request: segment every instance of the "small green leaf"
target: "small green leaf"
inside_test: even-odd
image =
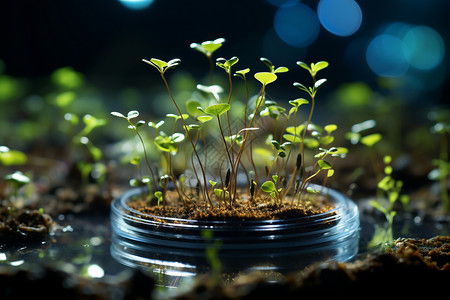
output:
[[[325,131],[329,134],[338,129],[338,126],[334,124],[328,124],[330,125],[326,125],[324,128]]]
[[[284,66],[276,68],[273,72],[276,73],[284,73],[289,71],[290,70],[286,67],[282,67]]]
[[[311,187],[307,187],[307,189],[306,189],[308,193],[317,194],[321,192]]]
[[[119,112],[111,112],[111,115],[122,118],[126,119],[125,115],[124,115]]]
[[[293,83],[294,87],[296,87],[300,89],[309,93],[310,93],[310,91],[307,87],[300,83],[296,82]]]
[[[312,71],[314,75],[319,71],[323,69],[324,69],[329,66],[329,63],[325,61],[322,61],[318,62],[314,64],[313,63]]]
[[[329,169],[327,173],[327,177],[332,177],[333,176],[335,172],[334,169]]]
[[[324,160],[320,160],[319,159],[318,164],[321,170],[331,169],[331,164],[328,162]]]
[[[264,182],[261,186],[261,189],[265,192],[270,193],[276,190],[276,188],[274,182],[270,181],[268,181]]]
[[[328,80],[325,79],[319,79],[321,80],[317,80],[314,85],[314,87],[316,90],[321,86]]]
[[[130,161],[131,164],[135,165],[139,165],[141,158],[138,156],[134,156],[136,157],[133,157]]]
[[[220,104],[215,104],[208,106],[205,110],[206,113],[217,117],[228,111],[231,107],[231,105],[230,104],[222,103],[218,103]]]
[[[202,123],[204,123],[209,121],[214,117],[210,116],[200,116],[196,118],[198,119],[197,120]]]
[[[363,137],[360,140],[360,142],[363,144],[369,147],[371,147],[381,140],[382,139],[382,135],[378,133],[373,134]]]
[[[127,117],[127,119],[130,119],[135,118],[139,116],[139,112],[135,110],[128,112]]]
[[[264,86],[273,82],[277,79],[277,76],[275,74],[268,72],[258,72],[260,73],[256,73],[254,76],[257,80],[263,84],[263,86]]]
[[[297,98],[299,99],[291,100],[289,102],[290,104],[296,107],[298,107],[304,104],[308,104],[309,102],[309,101],[303,98]]]
[[[301,67],[307,70],[311,73],[311,69],[306,63],[299,61],[298,60],[296,64]]]
[[[285,134],[284,133],[283,138],[290,142],[294,143],[298,143],[302,142],[302,140],[299,136],[291,134]]]
[[[268,66],[271,72],[275,71],[274,70],[274,66],[272,62],[269,59],[262,57],[260,59],[261,63],[262,62],[267,66]]]
[[[242,70],[236,71],[236,74],[234,74],[244,79],[246,74],[250,72],[250,68],[247,68]]]

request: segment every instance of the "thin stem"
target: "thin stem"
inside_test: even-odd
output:
[[[156,189],[157,191],[157,187],[154,174],[150,164],[147,156],[147,152],[145,146],[145,144],[142,137],[134,125],[132,125],[138,137],[139,138],[143,148],[144,156],[145,160],[149,170],[152,177],[152,183],[155,191]]]
[[[163,72],[160,72],[161,76],[164,82],[170,96],[180,116],[182,121],[189,140],[192,146],[200,167],[202,171],[202,174],[204,183],[203,194],[211,206],[213,206],[212,202],[206,190],[207,184],[205,172],[204,168],[202,164],[199,156],[196,150],[195,146],[191,137],[186,123],[182,113],[177,104],[172,94],[166,79]],[[196,168],[193,165],[194,169]]]

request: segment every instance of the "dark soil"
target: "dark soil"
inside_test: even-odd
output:
[[[401,239],[396,241],[394,248],[386,251],[368,254],[351,262],[343,263],[328,263],[316,264],[301,271],[284,276],[278,275],[274,283],[267,274],[253,273],[242,275],[228,283],[215,276],[207,275],[197,277],[193,286],[176,296],[171,297],[172,300],[191,299],[302,299],[309,296],[318,298],[342,296],[346,298],[389,297],[399,297],[399,298],[424,296],[435,298],[447,294],[450,277],[450,236],[444,236],[427,240]],[[46,297],[57,296],[69,299],[155,299],[152,293],[156,288],[156,280],[137,270],[133,273],[103,280],[94,281],[48,267],[39,267],[39,269],[12,269],[0,268],[0,299],[17,299],[26,296],[28,292],[45,292]]]
[[[179,201],[175,192],[168,192],[166,205],[161,204],[157,205],[141,198],[130,200],[128,203],[129,207],[141,213],[143,218],[163,217],[198,220],[223,221],[244,221],[267,220],[294,218],[316,215],[328,212],[333,209],[333,205],[324,196],[315,195],[314,199],[295,201],[288,200],[281,203],[274,203],[271,198],[250,200],[244,193],[231,207],[223,204],[205,208],[205,205],[197,205],[192,202],[186,203]]]
[[[8,205],[2,205],[0,208],[0,244],[11,244],[29,242],[31,243],[41,241],[46,239],[54,224],[52,218],[48,215],[38,210],[18,209]]]

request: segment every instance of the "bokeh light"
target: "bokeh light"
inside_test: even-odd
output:
[[[327,31],[338,36],[349,36],[355,33],[360,28],[362,21],[362,12],[360,6],[353,0],[321,0],[318,5],[317,11],[320,22]]]
[[[369,66],[373,72],[380,76],[392,77],[404,75],[409,68],[409,64],[405,57],[404,53],[408,51],[404,42],[399,38],[389,34],[381,34],[374,38],[369,45],[366,52],[366,59]]]
[[[274,28],[278,36],[286,43],[294,47],[306,47],[312,44],[316,40],[320,30],[320,24],[316,14],[311,8],[297,1],[291,1],[284,4],[277,9],[274,19]]]
[[[380,76],[399,76],[404,75],[407,71],[411,78],[419,76],[423,79],[424,75],[414,71],[425,72],[436,69],[443,61],[445,54],[445,44],[441,35],[429,26],[417,26],[400,22],[395,22],[381,27],[380,34],[371,41],[366,52],[366,61],[373,72]]]
[[[444,42],[440,34],[431,28],[426,26],[417,26],[410,29],[406,34],[403,39],[408,49],[405,56],[412,67],[422,70],[431,70],[438,66],[442,61],[444,56],[445,50]]]
[[[126,7],[133,10],[140,10],[144,9],[148,7],[152,4],[154,0],[120,0],[118,1]]]

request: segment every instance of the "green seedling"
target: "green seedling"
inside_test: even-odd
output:
[[[213,78],[213,75],[214,65],[212,57],[213,57],[213,53],[217,50],[225,43],[225,39],[223,38],[218,38],[213,41],[205,41],[200,44],[196,43],[191,43],[190,46],[191,48],[196,50],[204,54],[207,58],[209,62],[210,68],[210,81],[212,82]]]
[[[6,198],[11,200],[17,198],[20,189],[31,182],[31,178],[23,173],[19,171],[16,171],[16,172],[9,174],[4,177],[4,180],[9,184],[10,190],[10,191]]]
[[[261,186],[261,190],[267,193],[269,193],[270,197],[276,201],[279,200],[280,194],[282,190],[282,188],[278,188],[277,189],[276,184],[278,181],[278,175],[273,175],[272,177],[272,181],[268,181],[264,182]]]
[[[449,148],[449,143],[450,125],[449,118],[450,112],[445,110],[439,110],[429,114],[430,119],[436,122],[431,128],[431,132],[439,135],[440,141],[439,158],[432,161],[433,165],[437,167],[428,173],[428,178],[431,180],[438,181],[440,186],[440,190],[443,212],[450,213],[450,197],[448,193],[447,184],[448,179],[450,175]]]
[[[203,194],[205,199],[205,203],[207,203],[212,206],[213,205],[206,190],[207,183],[206,178],[205,170],[202,163],[198,153],[194,142],[190,135],[188,127],[181,111],[178,105],[173,96],[167,81],[165,77],[165,72],[169,69],[174,67],[180,64],[181,60],[179,59],[173,59],[168,62],[163,61],[158,59],[153,58],[149,60],[142,59],[144,60],[142,61],[156,68],[159,72],[168,92],[170,97],[180,116],[184,126],[186,133],[198,162],[203,176],[203,188],[201,188]]]
[[[212,82],[212,70],[210,86],[197,84],[193,97],[181,105],[176,101],[166,78],[166,71],[180,65],[181,60],[173,59],[168,62],[154,58],[142,60],[159,72],[171,100],[177,113],[166,116],[174,119],[172,131],[166,131],[169,122],[160,121],[146,123],[156,131],[151,140],[162,157],[161,166],[166,162],[166,167],[161,170],[164,178],[158,179],[162,190],[151,189],[153,198],[165,205],[165,194],[168,180],[172,180],[181,199],[190,201],[203,200],[205,208],[217,206],[232,209],[238,198],[238,174],[245,174],[249,187],[250,201],[256,204],[261,192],[267,193],[272,201],[281,203],[286,195],[300,197],[303,192],[315,193],[320,192],[310,188],[309,183],[320,178],[319,174],[325,174],[324,185],[326,180],[334,175],[333,163],[335,158],[345,156],[348,150],[341,147],[333,147],[334,135],[338,128],[337,124],[328,124],[323,128],[311,122],[318,90],[323,86],[327,79],[317,79],[318,72],[326,68],[329,63],[322,61],[308,65],[297,61],[298,66],[308,71],[312,79],[312,85],[308,86],[296,82],[293,86],[308,94],[309,99],[299,98],[290,101],[288,109],[266,96],[266,89],[274,85],[280,74],[288,72],[288,68],[282,66],[277,67],[267,58],[259,59],[269,70],[254,73],[251,77],[249,68],[233,71],[239,59],[235,56],[229,59],[218,58],[215,65],[225,71],[229,84],[228,99],[220,99],[224,89]],[[178,183],[170,159],[180,151],[185,151],[186,161],[191,163],[192,167],[189,183],[196,193],[185,192],[182,182]],[[135,131],[142,145],[149,170],[153,173],[147,155],[143,138],[138,129],[146,122],[134,120],[140,115],[137,111],[130,111],[126,116],[113,111],[113,115],[127,120],[129,128]],[[217,39],[199,44],[195,43],[191,44],[191,48],[202,52],[212,64],[212,54],[223,45],[225,39]],[[246,91],[245,109],[233,100],[233,75],[244,80]],[[268,136],[266,145],[259,146],[258,139],[264,126],[272,120],[275,125]],[[297,121],[298,113],[305,105],[311,105],[308,118],[302,122]],[[305,166],[305,148],[312,149],[316,154],[313,158],[312,166]],[[250,96],[248,87],[251,80],[255,81],[259,90],[249,104]],[[215,180],[207,180],[211,171],[207,162],[215,159]],[[266,169],[266,180],[258,187],[258,168]],[[208,149],[213,148],[213,155],[208,157]],[[186,174],[179,177],[187,183]],[[179,132],[179,120],[184,131]],[[217,138],[211,144],[209,137]],[[152,184],[156,183],[152,174]],[[202,151],[202,160],[198,151]]]
[[[368,148],[370,157],[372,163],[376,178],[377,182],[381,180],[383,176],[383,172],[379,162],[378,154],[374,146],[381,141],[383,137],[380,133],[376,133],[366,134],[365,133],[376,127],[376,120],[367,120],[360,123],[355,124],[351,127],[351,131],[346,133],[345,138],[349,140],[353,145],[360,144]],[[377,189],[377,198],[382,197],[381,190]]]
[[[117,112],[111,112],[112,115],[126,120],[129,123],[128,128],[134,131],[139,139],[142,147],[146,163],[151,175],[152,179],[153,190],[156,190],[156,182],[154,173],[152,169],[152,167],[148,158],[146,149],[144,141],[141,135],[137,129],[146,123],[143,121],[134,122],[133,119],[137,118],[139,116],[139,112],[135,110],[132,111],[129,111],[126,116],[121,113]]]
[[[28,159],[26,154],[22,152],[17,150],[13,150],[6,146],[0,146],[0,165],[6,166],[21,165],[27,164],[26,163]]]
[[[386,156],[382,159],[385,164],[384,173],[385,176],[378,182],[378,188],[385,193],[387,199],[387,203],[383,204],[382,199],[372,200],[371,199],[370,204],[384,215],[387,222],[387,229],[384,236],[383,240],[383,244],[390,244],[393,240],[393,230],[392,232],[393,222],[394,218],[397,213],[394,209],[394,204],[399,200],[406,209],[407,209],[409,201],[409,196],[401,194],[401,191],[403,186],[403,182],[399,180],[395,180],[392,176],[393,170],[391,164],[392,160],[391,156]],[[379,240],[371,242],[372,247],[377,243],[379,243]],[[376,238],[379,239],[380,235]]]

